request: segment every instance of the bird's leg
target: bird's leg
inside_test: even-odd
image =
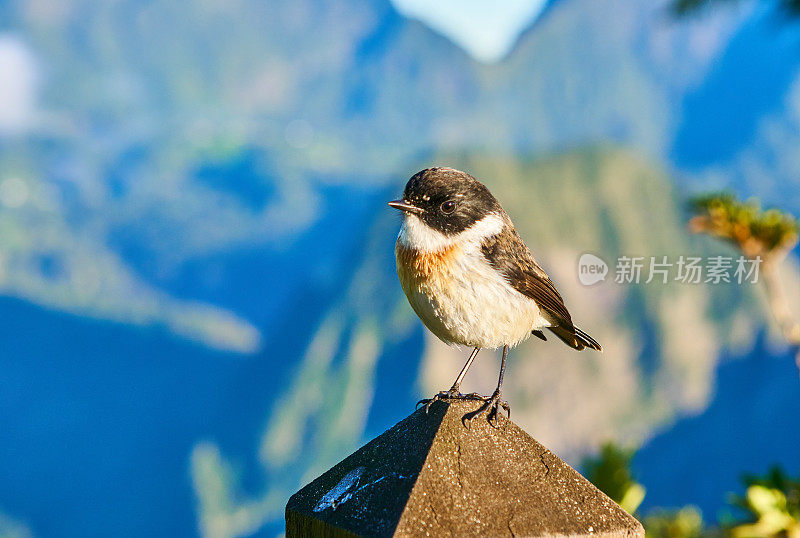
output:
[[[448,393],[454,395],[459,394],[461,384],[468,370],[471,366],[475,359],[480,349],[481,348],[475,347],[469,357],[467,361],[463,367]]]
[[[499,378],[497,387],[492,396],[485,398],[480,398],[485,402],[479,409],[464,416],[464,423],[468,428],[471,423],[472,419],[484,413],[487,413],[487,419],[490,424],[495,427],[499,427],[498,417],[500,408],[504,409],[510,420],[510,405],[505,401],[500,399],[503,380],[508,350],[508,346],[504,346],[503,348]]]
[[[442,400],[471,399],[476,399],[480,398],[476,394],[464,395],[460,394],[460,386],[465,376],[475,359],[480,349],[481,348],[475,347],[452,386],[448,391],[441,391],[429,399],[420,400],[416,405],[424,404],[426,413],[427,413],[430,407],[435,401]]]

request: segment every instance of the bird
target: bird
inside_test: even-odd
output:
[[[601,345],[573,323],[571,316],[553,282],[536,260],[517,232],[509,216],[485,185],[466,172],[446,167],[433,167],[419,171],[408,180],[401,199],[388,202],[389,206],[402,212],[403,219],[395,246],[396,266],[401,287],[415,313],[429,330],[446,344],[467,346],[473,349],[451,388],[419,402],[427,411],[434,402],[441,400],[479,400],[484,404],[464,417],[466,426],[475,417],[485,413],[490,424],[497,427],[501,408],[510,420],[510,405],[500,397],[509,349],[533,335],[546,341],[545,328],[574,350],[592,349],[602,351]],[[482,396],[476,393],[460,394],[461,383],[480,350],[503,348],[497,388],[491,396]]]

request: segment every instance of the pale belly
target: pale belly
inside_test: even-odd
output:
[[[453,252],[446,256],[438,256],[436,263],[409,263],[408,256],[403,256],[398,250],[397,263],[401,285],[412,307],[429,330],[446,343],[488,348],[497,348],[506,345],[513,346],[530,336],[532,330],[547,326],[535,302],[514,289],[494,270],[480,253]]]

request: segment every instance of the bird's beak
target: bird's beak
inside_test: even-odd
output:
[[[388,205],[393,208],[398,209],[404,212],[419,214],[423,212],[423,209],[412,204],[404,200],[401,199],[388,202]]]

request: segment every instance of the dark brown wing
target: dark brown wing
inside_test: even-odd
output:
[[[583,331],[574,326],[562,298],[547,275],[534,259],[531,253],[511,225],[507,226],[500,234],[486,239],[482,245],[482,252],[491,265],[502,274],[512,287],[537,303],[543,315],[552,325],[548,328],[561,340],[574,349],[581,350],[587,347],[601,351],[601,345]],[[539,331],[532,332],[544,340],[544,335]]]
[[[552,281],[534,259],[529,250],[511,227],[506,227],[501,233],[486,239],[482,246],[482,252],[491,265],[497,270],[502,273],[511,286],[524,295],[532,299],[543,309],[543,313],[551,323],[572,329],[571,317]]]

